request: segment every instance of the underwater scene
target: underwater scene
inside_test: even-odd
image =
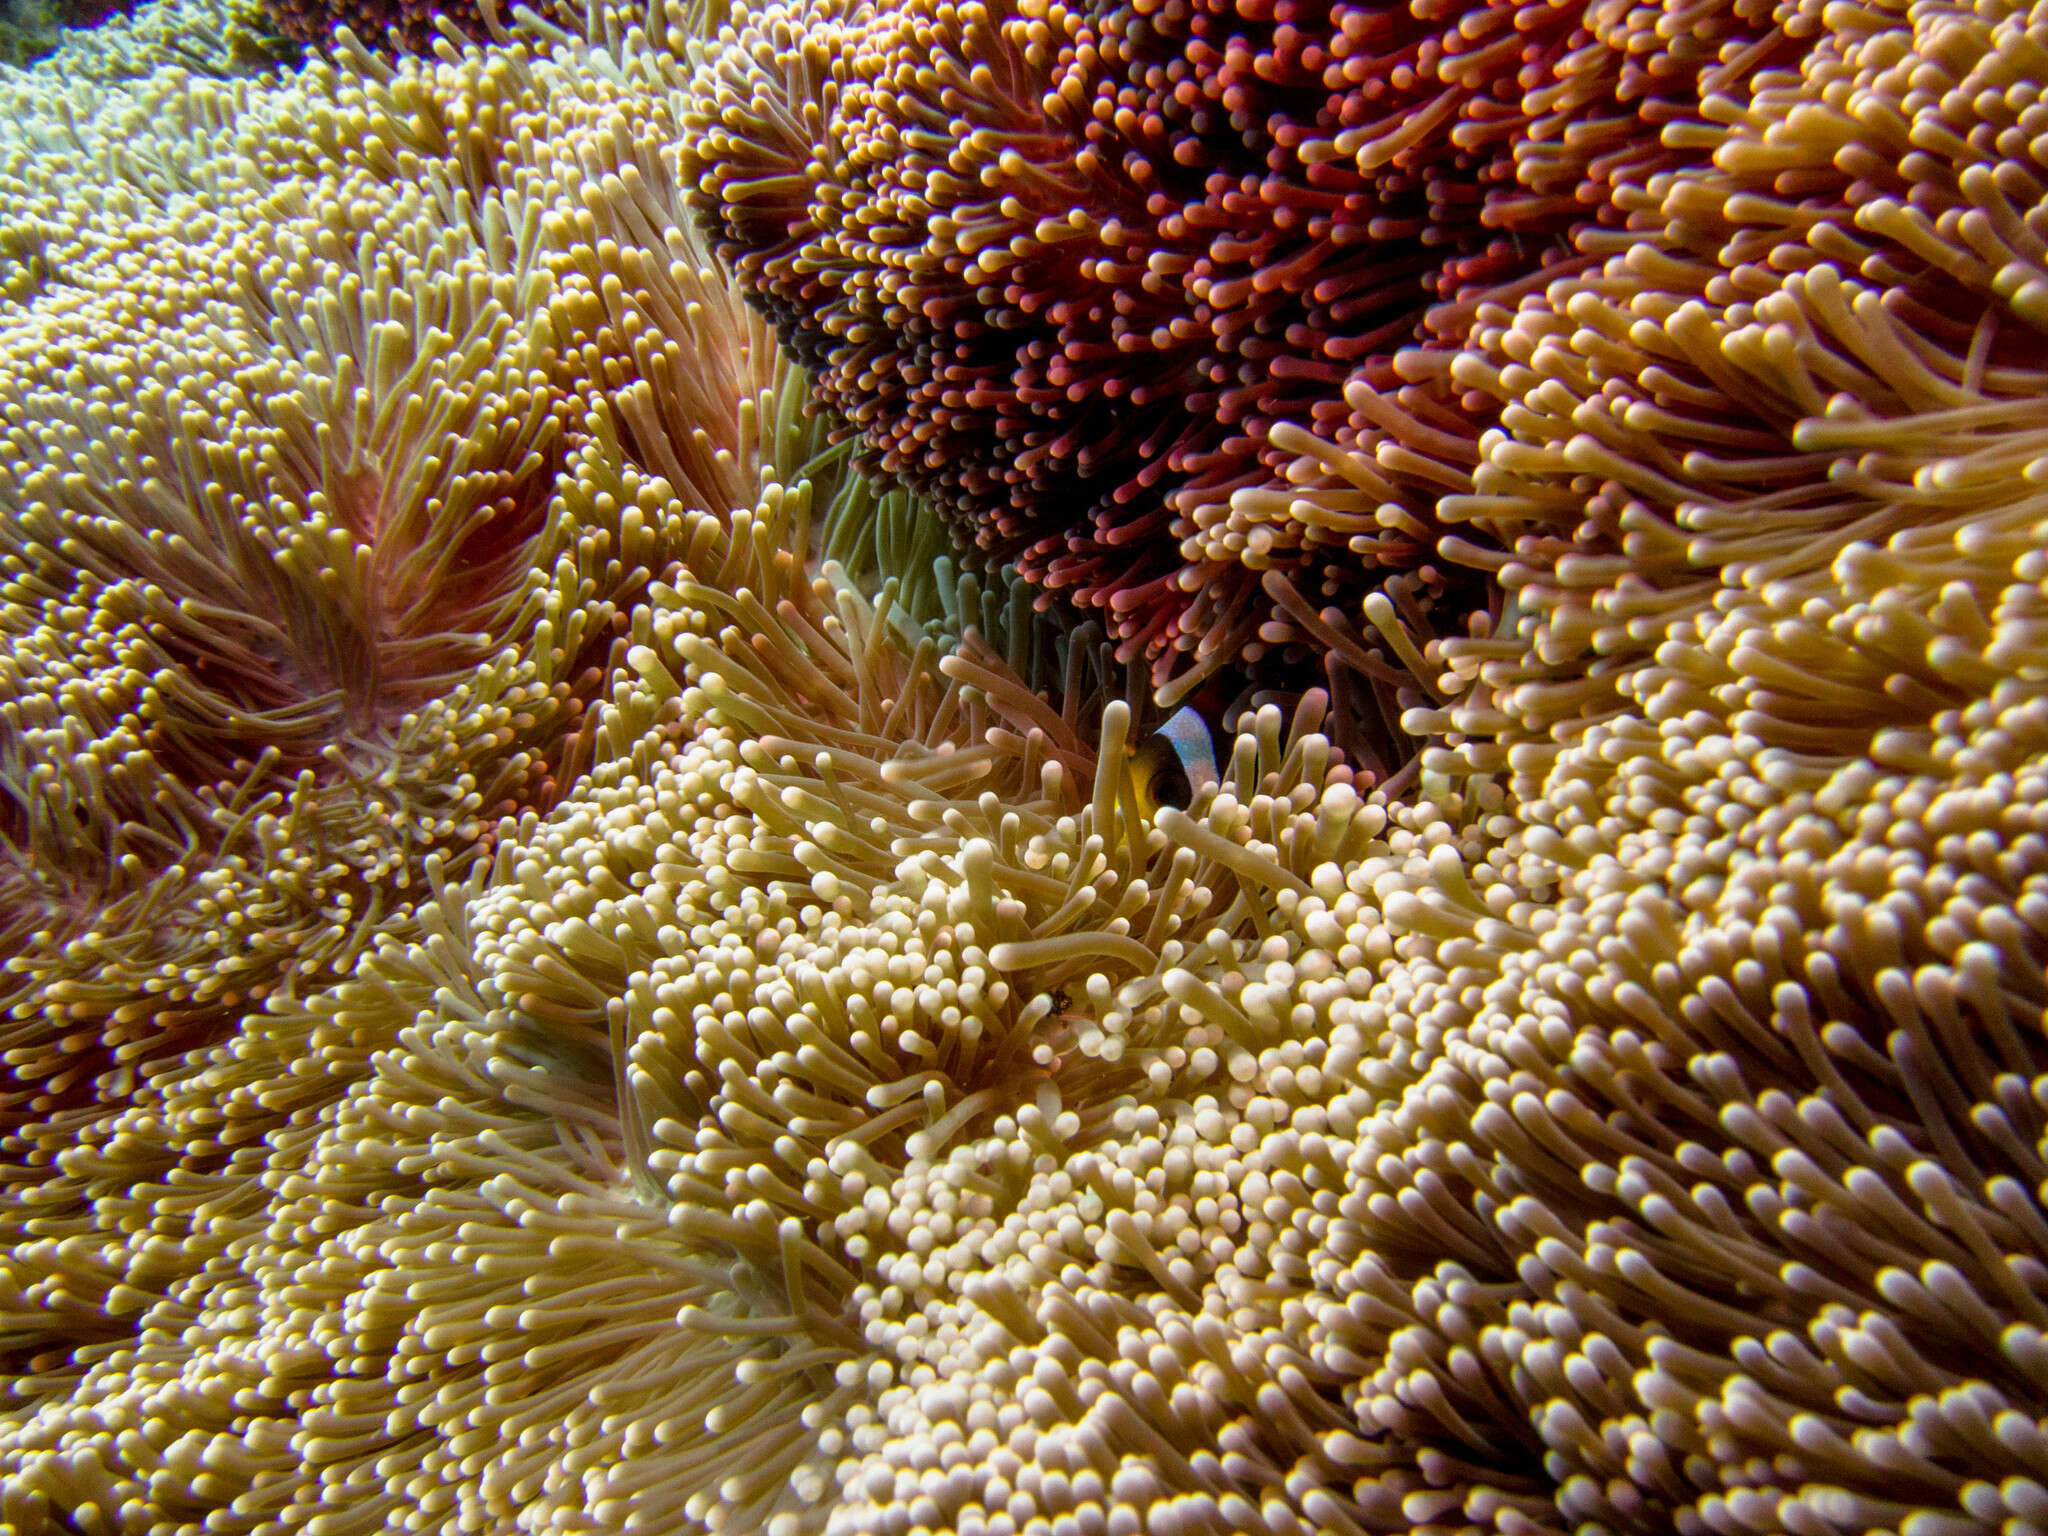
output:
[[[6,0],[0,7],[0,1536],[2048,1536],[2048,0],[544,0]]]

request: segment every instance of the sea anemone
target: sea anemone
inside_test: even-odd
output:
[[[20,278],[0,312],[0,434],[10,447],[0,467],[0,876],[9,905],[0,932],[0,1147],[6,1155],[1,1340],[27,1401],[70,1389],[189,1301],[230,1227],[204,1231],[201,1209],[248,1205],[270,1132],[337,1096],[380,1042],[306,1000],[354,973],[379,942],[416,934],[424,896],[487,855],[502,815],[552,803],[593,757],[591,704],[624,664],[623,613],[671,563],[679,511],[754,494],[761,445],[781,430],[799,461],[816,452],[796,413],[803,387],[756,320],[694,263],[596,290],[575,267],[584,173],[570,163],[543,180],[440,139],[434,176],[419,171],[443,106],[467,112],[491,89],[558,148],[584,133],[610,147],[623,117],[537,79],[521,55],[476,56],[444,95],[357,52],[279,87],[164,72],[88,95],[56,69],[8,83],[16,113],[0,151],[0,226],[22,232]],[[647,472],[618,458],[649,385],[692,412],[680,455]],[[617,374],[613,317],[637,340],[642,377]],[[679,401],[666,370],[686,372],[704,392]],[[656,306],[672,328],[657,338],[637,321]]]
[[[513,9],[512,5],[497,6],[489,0],[251,0],[265,30],[290,43],[331,52],[344,32],[365,46],[390,55],[430,55],[442,39],[506,40],[503,20]],[[552,16],[560,14],[555,6],[544,3],[537,8]]]
[[[532,24],[509,46],[388,65],[355,48],[272,86],[161,74],[99,102],[31,90],[0,167],[0,226],[35,232],[24,294],[3,299],[0,500],[7,1115],[0,1183],[0,1521],[8,1530],[894,1532],[2023,1532],[2048,1508],[2048,1215],[2042,1210],[2048,923],[2040,390],[2048,9],[1921,3],[1907,16],[1831,5],[1780,67],[1709,97],[1601,260],[1473,305],[1438,377],[1497,418],[1433,504],[1435,560],[1484,573],[1484,603],[1442,633],[1399,586],[1321,611],[1273,571],[1267,620],[1407,667],[1421,756],[1391,789],[1339,757],[1340,703],[1314,688],[1237,712],[1179,806],[1147,792],[1153,705],[1086,627],[1033,629],[1026,587],[946,568],[915,508],[862,482],[805,407],[808,384],[695,243],[676,140],[703,19],[598,10],[581,40]],[[1304,493],[1367,484],[1380,461],[1331,411],[1288,438]],[[410,464],[435,496],[364,522]],[[419,576],[395,608],[365,604],[364,570]],[[1355,377],[1330,398],[1363,417],[1387,397]],[[436,327],[472,351],[422,364]]]
[[[1702,708],[1762,745],[1820,763],[1867,756],[1913,768],[1912,731],[1993,686],[2004,668],[2031,666],[2032,628],[2004,629],[1993,663],[1971,662],[1942,631],[1985,632],[2019,620],[2010,567],[2033,538],[2048,369],[2038,213],[2043,173],[2038,151],[2017,152],[2036,119],[2036,12],[1916,12],[1910,29],[1843,17],[1800,74],[1772,76],[1751,98],[1718,106],[1712,167],[1673,176],[1656,187],[1659,237],[1538,298],[1484,315],[1456,377],[1499,400],[1512,431],[1491,437],[1465,491],[1445,499],[1444,512],[1505,552],[1489,560],[1518,611],[1514,646],[1446,647],[1495,711],[1478,733],[1520,744],[1524,769],[1618,706],[1640,708],[1663,728]],[[1810,596],[1839,610],[1803,614]]]
[[[1347,5],[1237,4],[849,6],[824,0],[741,11],[698,78],[682,150],[699,211],[737,275],[860,434],[874,468],[929,495],[988,551],[1103,618],[1127,654],[1148,657],[1169,699],[1278,645],[1298,661],[1315,637],[1285,621],[1291,607],[1355,609],[1366,588],[1427,567],[1405,590],[1425,605],[1476,601],[1435,558],[1439,496],[1470,467],[1498,404],[1448,376],[1479,305],[1534,288],[1632,240],[1644,186],[1701,156],[1700,102],[1741,88],[1760,66],[1795,60],[1818,23],[1818,6]],[[1316,433],[1337,436],[1374,467],[1332,483],[1302,451]]]
[[[1234,1247],[1220,1226],[1200,1248],[1173,1243],[1186,1221],[1137,1205],[1050,1224],[1078,1188],[1117,1179],[1119,1127],[1153,1103],[1193,1099],[1232,1119],[1230,1098],[1283,1061],[1311,1074],[1317,1053],[1285,1023],[1284,957],[1302,946],[1266,908],[1320,860],[1364,855],[1387,816],[1355,795],[1304,716],[1289,737],[1271,708],[1193,813],[1137,814],[1121,705],[1106,711],[1099,750],[971,641],[946,658],[799,563],[809,490],[768,485],[759,509],[699,519],[682,579],[656,596],[600,733],[615,749],[573,798],[501,845],[493,875],[446,924],[454,979],[318,1135],[278,1219],[291,1244],[267,1253],[265,1356],[296,1361],[310,1393],[289,1444],[320,1485],[296,1496],[323,1508],[439,1508],[461,1523],[588,1519],[648,1528],[814,1530],[846,1496],[836,1473],[848,1455],[880,1442],[892,1394],[972,1364],[991,1341],[955,1332],[963,1298],[1013,1314],[1074,1266],[1115,1291],[1193,1300]],[[1237,972],[1252,953],[1263,987]]]

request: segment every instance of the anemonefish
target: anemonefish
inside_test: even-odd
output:
[[[1133,782],[1141,811],[1148,820],[1164,805],[1186,810],[1205,788],[1221,783],[1213,738],[1207,720],[1193,707],[1183,707],[1161,724],[1132,754]]]

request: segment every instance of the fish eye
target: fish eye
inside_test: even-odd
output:
[[[1170,758],[1158,765],[1149,787],[1154,804],[1186,811],[1191,804],[1193,797],[1192,788],[1185,770],[1177,760]]]
[[[1168,807],[1186,811],[1193,800],[1193,791],[1186,771],[1173,749],[1173,744],[1164,737],[1155,735],[1133,754],[1132,767],[1134,783],[1142,803],[1154,811]]]

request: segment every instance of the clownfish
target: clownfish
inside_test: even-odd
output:
[[[1205,718],[1194,707],[1183,707],[1161,724],[1151,736],[1132,752],[1132,778],[1140,811],[1149,821],[1163,805],[1186,811],[1205,788],[1220,784],[1220,774],[1211,730]]]

